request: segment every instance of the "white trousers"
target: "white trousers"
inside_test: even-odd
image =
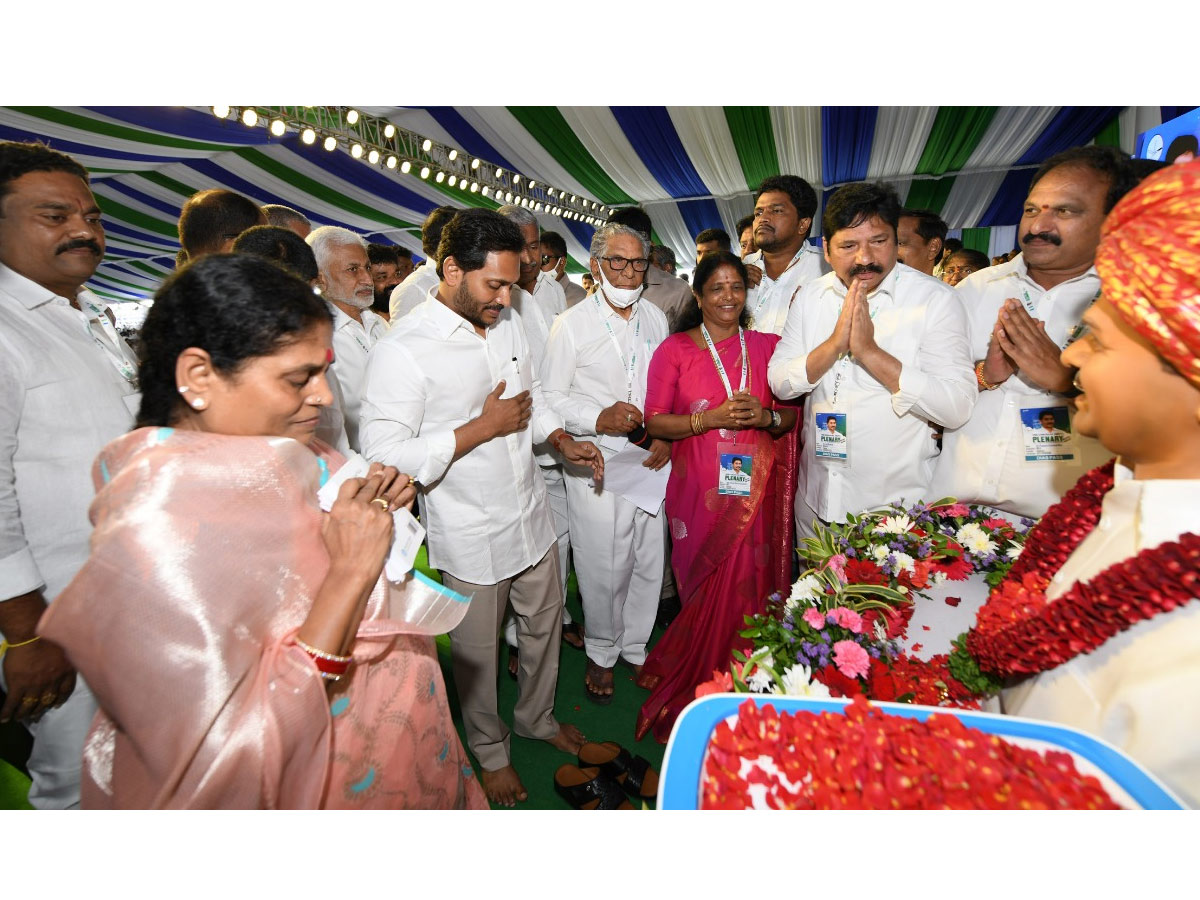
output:
[[[647,644],[653,628],[662,587],[664,558],[664,522],[661,506],[657,516],[650,515],[612,492],[595,490],[591,477],[567,473],[565,479],[574,563],[582,599],[585,627],[585,647],[588,657],[598,665],[609,668],[621,657],[634,666],[645,662]]]
[[[26,766],[32,782],[28,797],[29,803],[37,809],[74,809],[80,806],[81,775],[84,743],[97,710],[96,701],[82,677],[77,674],[75,690],[63,705],[45,713],[38,722],[26,725],[33,738],[33,746]],[[0,673],[0,686],[4,680]]]
[[[569,556],[571,548],[566,490],[561,465],[552,467],[539,467],[545,482],[550,506],[552,511],[557,539],[556,544],[563,603],[562,625],[570,625],[573,620],[565,604],[566,600]],[[508,647],[517,648],[517,631],[515,619],[510,610],[505,619],[504,637]]]

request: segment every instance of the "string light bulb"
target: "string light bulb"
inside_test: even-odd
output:
[[[359,119],[359,115],[358,111],[354,109],[349,109],[346,115],[346,120],[349,125],[353,125],[357,123]]]
[[[476,170],[479,168],[481,161],[477,157],[472,160],[471,166],[472,170]]]
[[[356,159],[361,158],[363,154],[363,146],[357,142],[351,145],[350,151],[352,156]]]
[[[430,168],[427,166],[421,168],[420,177],[423,179],[427,179],[430,173]]]
[[[388,123],[384,129],[384,137],[390,139],[395,136],[396,130],[394,124]]]
[[[372,148],[368,154],[368,162],[373,165],[379,163],[380,155],[377,149]]]
[[[271,134],[277,137],[282,137],[286,131],[286,123],[281,119],[274,119],[270,125],[270,129]]]
[[[397,165],[397,159],[395,156],[389,155],[386,160],[385,165],[390,169],[395,169]]]
[[[429,139],[425,139],[422,145],[422,150],[425,152],[429,152],[432,147],[432,141]]]
[[[448,161],[454,161],[457,157],[457,149],[450,149],[447,155]]]
[[[400,169],[402,173],[407,174],[411,171],[411,161],[406,160],[401,163]]]
[[[443,171],[439,171],[435,178],[436,182],[441,183],[445,180],[446,176]]]

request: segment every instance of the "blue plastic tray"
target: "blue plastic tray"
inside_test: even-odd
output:
[[[874,705],[890,714],[923,721],[934,713],[953,714],[969,727],[1004,737],[1027,738],[1048,742],[1087,760],[1100,769],[1144,809],[1180,809],[1184,806],[1161,782],[1125,755],[1104,741],[1074,729],[1023,718],[969,711],[883,702]],[[750,699],[761,706],[771,705],[779,712],[841,712],[849,701],[838,699],[827,700],[748,694],[712,694],[694,701],[683,710],[672,731],[666,748],[657,803],[657,809],[696,810],[698,806],[702,762],[711,736],[718,724],[737,712],[739,705]]]

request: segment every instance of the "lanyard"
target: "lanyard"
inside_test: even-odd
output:
[[[635,321],[635,330],[631,357],[627,365],[620,343],[613,330],[609,321],[609,316],[604,315],[604,310],[597,292],[592,295],[597,309],[626,375],[627,385],[627,402],[632,404],[633,386],[636,368],[637,350],[640,333],[640,316],[636,308],[632,314]]]
[[[839,392],[846,370],[852,359],[852,355],[848,353],[839,359],[831,401],[831,406],[836,409]],[[868,313],[871,320],[874,320],[879,310],[878,307],[871,311],[868,300]],[[898,288],[899,276],[898,272],[896,284]],[[845,301],[845,297],[843,297],[843,305]]]
[[[85,296],[78,296],[81,303],[86,306],[92,315],[85,325],[87,333],[106,355],[109,361],[123,378],[130,384],[136,387],[137,383],[137,374],[135,369],[126,357],[117,349],[118,345],[108,335],[103,323],[105,316],[104,309],[89,297]],[[97,329],[93,327],[93,320],[98,325],[104,337],[97,333]]]
[[[732,399],[734,394],[724,366],[720,359],[706,326],[702,322],[701,330],[711,356],[728,398]],[[742,367],[739,393],[747,391],[749,368],[745,338],[743,329],[739,325],[738,332],[741,355],[741,363]]]
[[[759,287],[760,295],[752,314],[752,318],[756,318],[766,302],[770,298],[774,295],[774,290],[783,279],[787,272],[799,262],[805,251],[803,245],[792,260],[778,278],[771,280],[769,290],[765,289],[761,282]],[[763,279],[767,279],[764,262],[763,271]],[[791,299],[794,299],[795,294],[794,292]]]

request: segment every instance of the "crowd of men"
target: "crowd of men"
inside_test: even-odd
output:
[[[519,206],[490,211],[435,207],[421,226],[422,259],[333,224],[316,227],[298,210],[263,206],[228,190],[205,190],[188,199],[179,215],[180,264],[211,254],[262,248],[322,292],[333,316],[333,400],[319,436],[340,449],[396,466],[417,481],[431,564],[451,587],[474,598],[467,618],[451,635],[454,672],[467,735],[491,801],[509,806],[526,796],[495,699],[501,635],[507,632],[520,689],[512,725],[518,734],[577,751],[583,735],[553,715],[561,640],[581,641],[589,660],[584,690],[597,704],[611,701],[617,661],[641,668],[653,626],[676,604],[664,518],[604,489],[603,465],[632,444],[647,450],[646,467],[660,470],[669,460],[669,443],[647,437],[642,419],[649,359],[695,300],[669,249],[652,246],[650,217],[639,207],[620,208],[594,234],[582,287],[567,277],[567,243]],[[879,504],[952,495],[1014,517],[1037,517],[1105,454],[1095,441],[1073,435],[1067,452],[1039,455],[1024,423],[1048,421],[1070,434],[1072,373],[1058,358],[1099,289],[1093,260],[1104,216],[1137,179],[1130,161],[1115,150],[1085,146],[1057,155],[1038,169],[1023,209],[1015,253],[998,265],[947,237],[947,223],[928,211],[903,209],[892,187],[854,183],[836,189],[823,211],[821,248],[810,242],[819,196],[802,177],[772,175],[755,192],[753,213],[736,224],[737,251],[747,267],[751,327],[783,336],[766,375],[778,398],[803,403],[796,519],[797,534]],[[102,446],[130,428],[137,408],[136,360],[86,283],[104,256],[104,230],[83,167],[37,145],[1,144],[0,166],[0,630],[11,647],[2,664],[7,699],[0,719],[21,718],[34,733],[31,803],[62,808],[78,803],[79,760],[93,708],[87,691],[53,643],[33,640],[40,613],[86,559],[92,462]],[[573,558],[583,604],[582,632],[565,612],[566,577]],[[832,420],[844,426],[836,459],[819,455],[814,436]],[[696,255],[734,247],[726,231],[711,228],[696,235]],[[37,694],[43,703],[18,713],[12,698]]]

